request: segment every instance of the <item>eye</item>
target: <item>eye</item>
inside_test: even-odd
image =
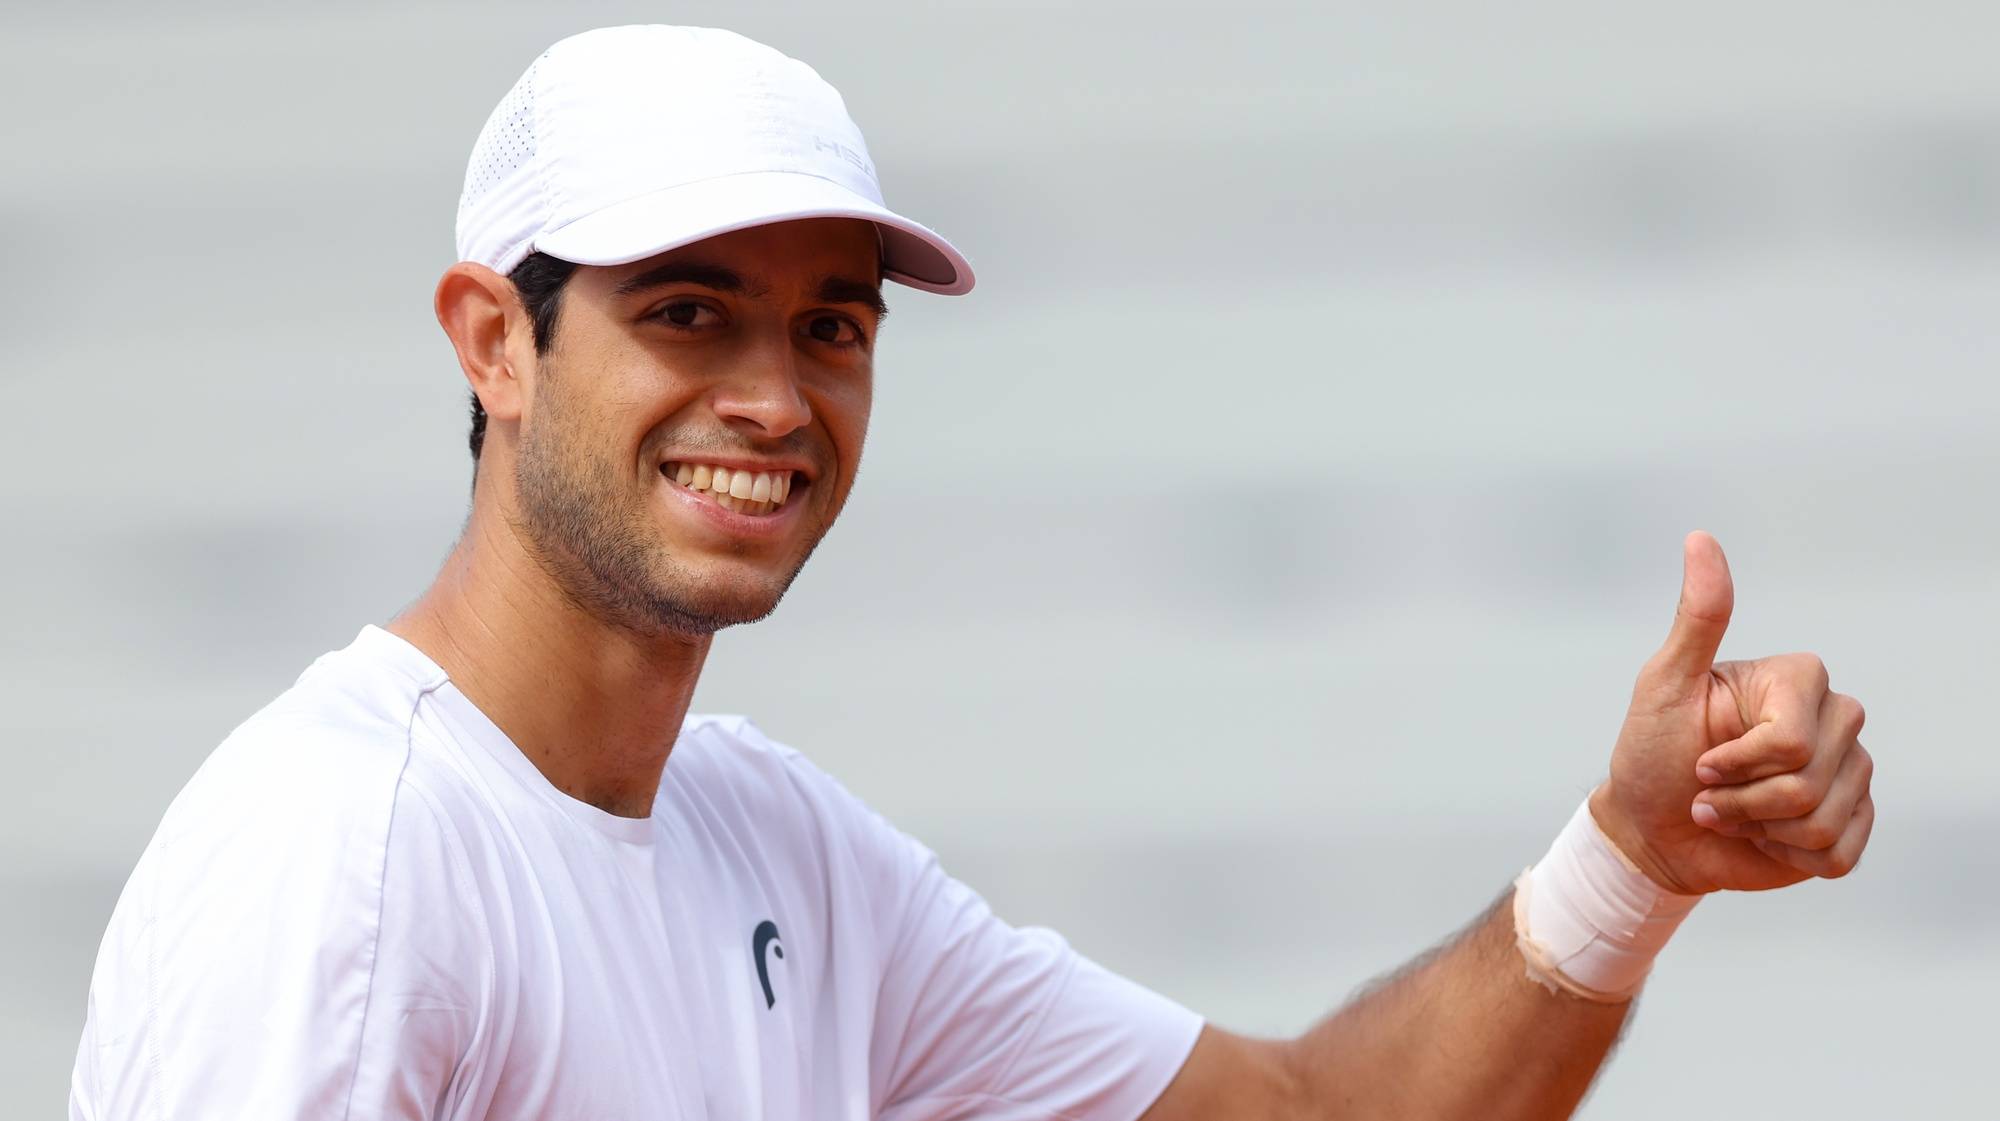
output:
[[[716,310],[703,303],[690,300],[676,300],[660,306],[650,317],[676,330],[693,330],[713,325],[721,318]]]
[[[813,316],[808,322],[806,328],[808,334],[817,341],[840,347],[854,346],[866,341],[858,325],[846,317],[828,314]]]

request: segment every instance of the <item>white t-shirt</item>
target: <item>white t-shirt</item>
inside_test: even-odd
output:
[[[1202,1023],[1193,1013],[1082,958],[1049,930],[1010,928],[914,843],[805,760],[739,717],[690,717],[672,754],[650,819],[619,818],[560,793],[420,650],[371,625],[348,648],[320,657],[286,693],[230,734],[175,800],[121,895],[98,956],[72,1087],[72,1121],[428,1118],[575,1121],[1138,1118],[1185,1061]]]

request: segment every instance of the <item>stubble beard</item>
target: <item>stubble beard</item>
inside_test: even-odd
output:
[[[543,391],[537,387],[537,424],[524,427],[514,476],[520,517],[513,526],[539,565],[573,606],[606,623],[645,636],[705,637],[729,626],[756,622],[772,613],[822,536],[824,526],[774,588],[750,592],[703,586],[702,577],[660,542],[643,493],[635,494],[620,477],[613,462],[584,453],[590,442],[551,394]]]

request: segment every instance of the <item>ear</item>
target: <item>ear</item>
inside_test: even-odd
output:
[[[434,310],[439,323],[451,341],[465,377],[491,420],[518,422],[528,390],[521,376],[532,370],[535,357],[532,324],[511,282],[491,269],[477,263],[459,262],[448,268],[439,281],[434,298]]]

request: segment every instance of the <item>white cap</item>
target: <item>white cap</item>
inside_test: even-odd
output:
[[[807,65],[735,33],[717,29],[647,25],[591,30],[559,41],[531,64],[487,120],[471,155],[457,217],[458,257],[507,273],[534,251],[584,265],[621,265],[732,230],[812,216],[871,219],[880,231],[885,278],[929,291],[956,296],[973,287],[972,270],[958,251],[937,233],[886,209],[865,143],[838,92]]]

